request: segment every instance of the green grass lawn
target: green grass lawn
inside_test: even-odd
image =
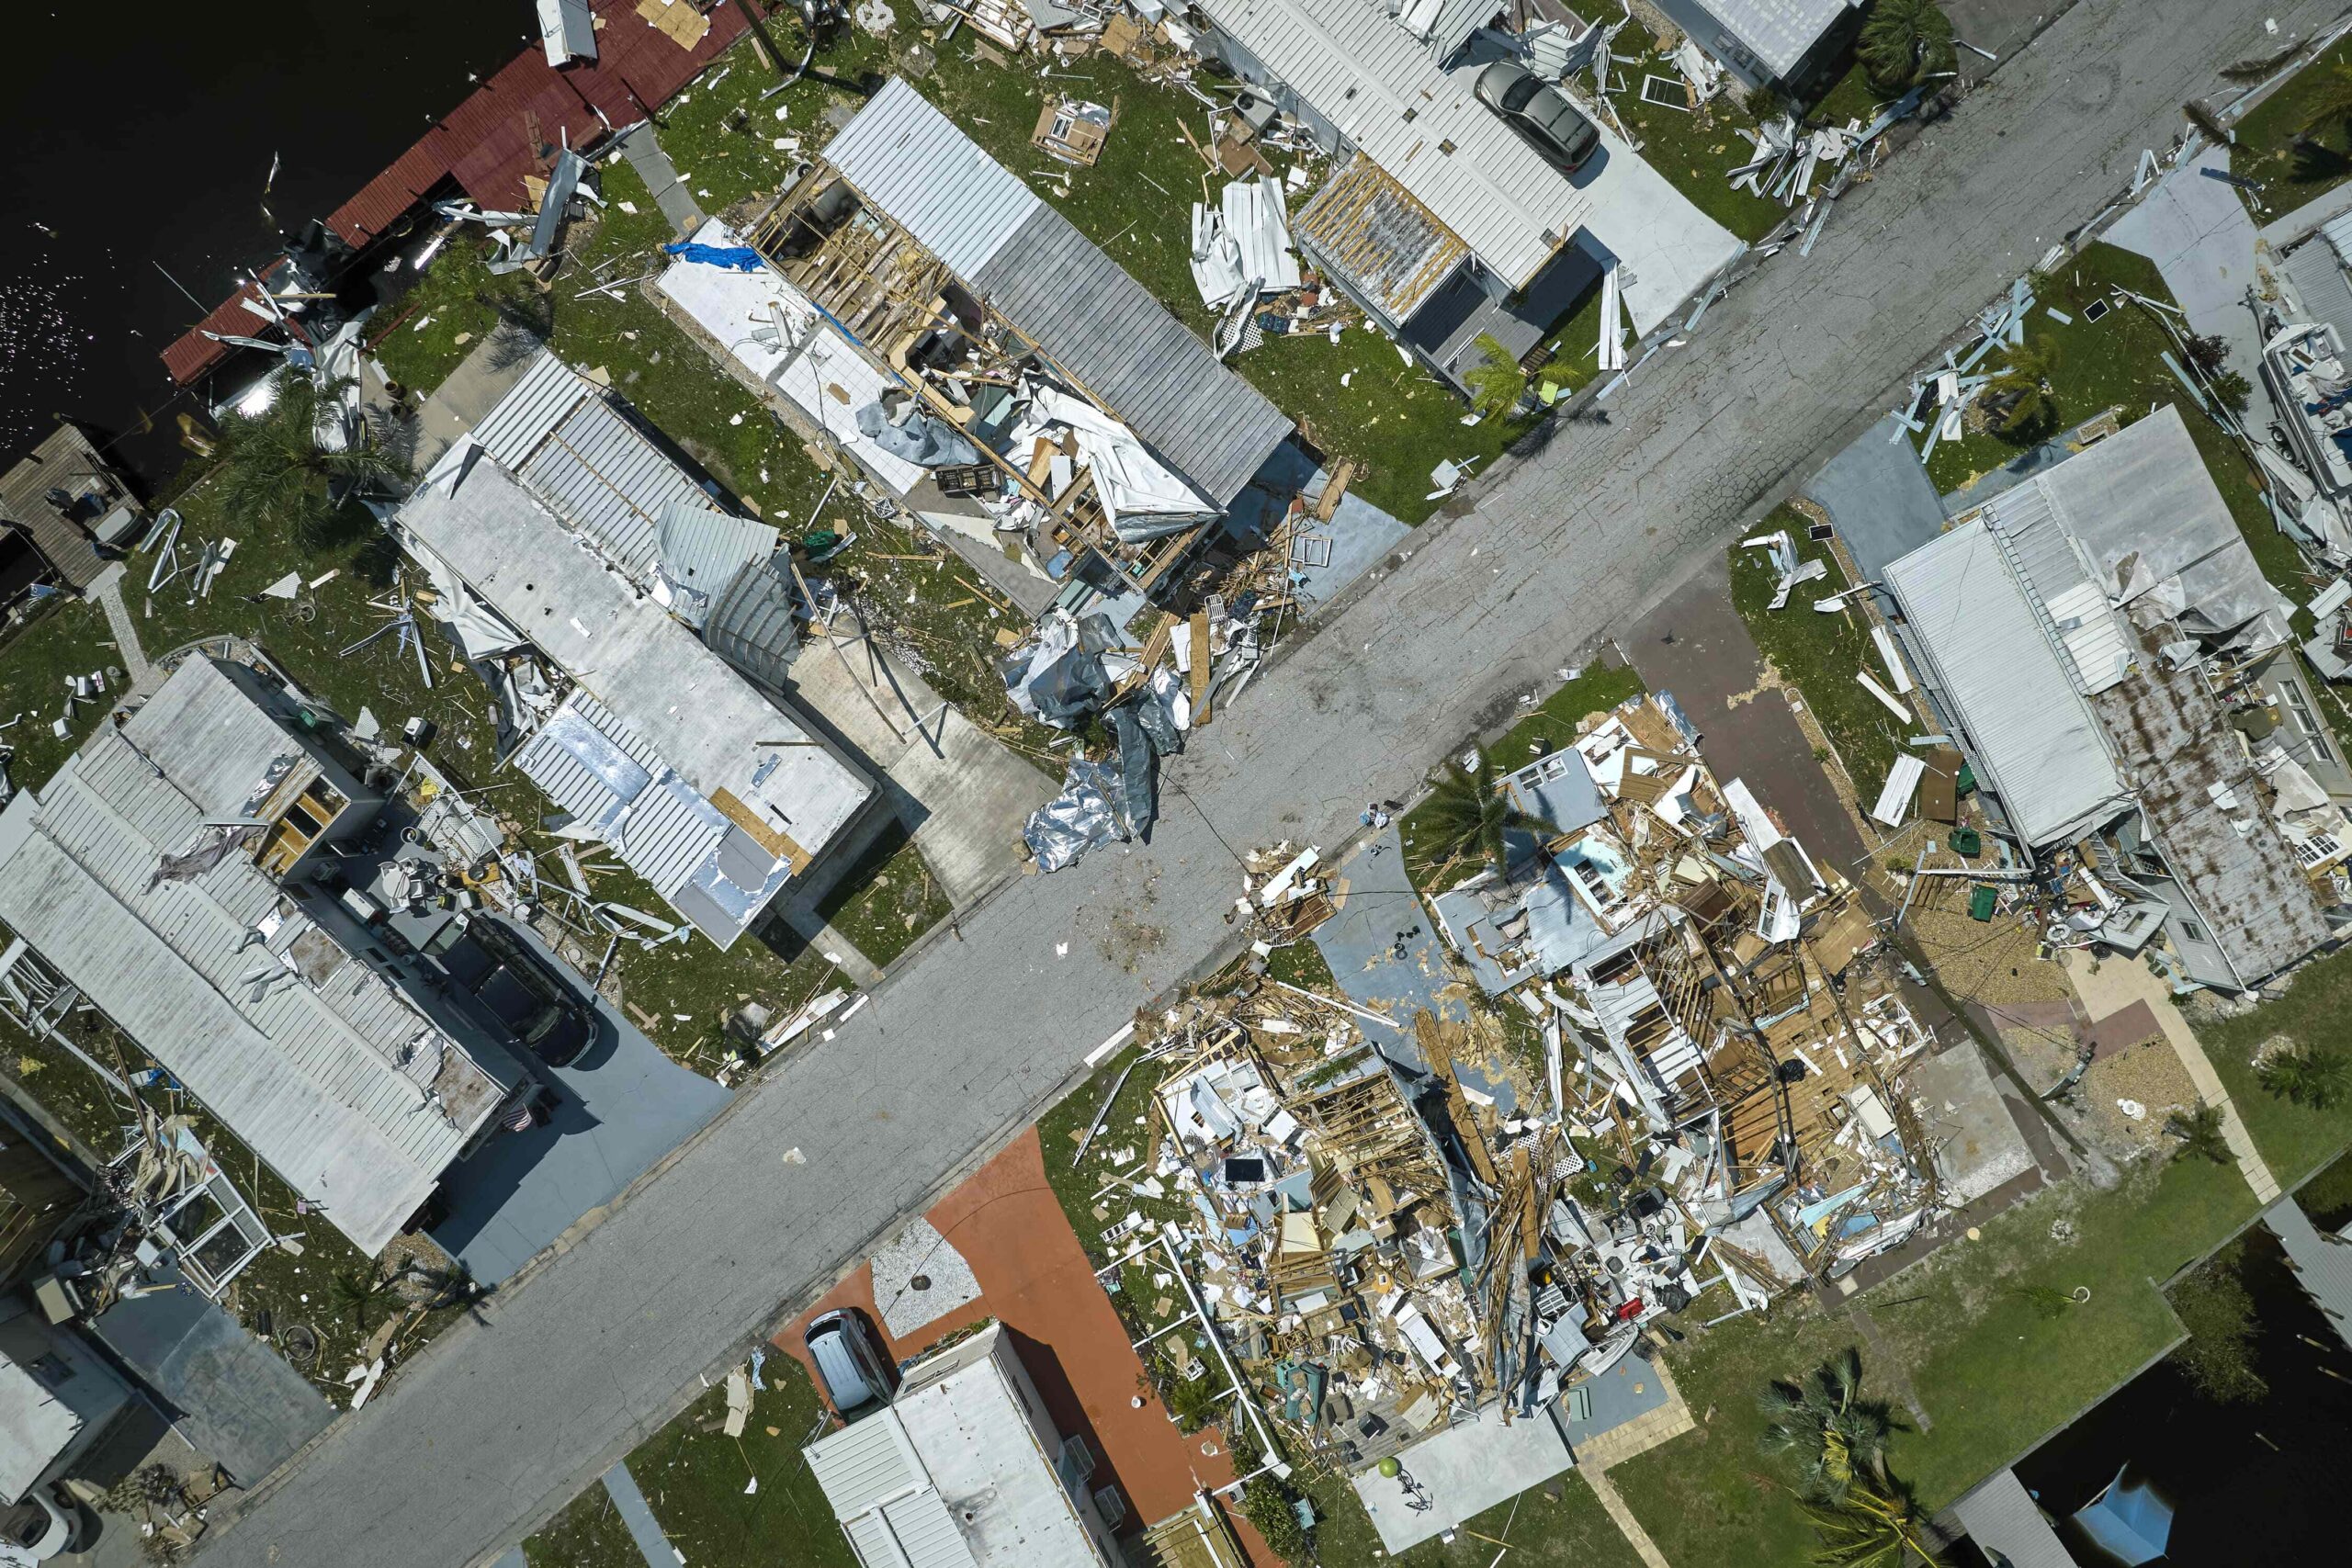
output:
[[[1579,1472],[1572,1471],[1465,1522],[1451,1545],[1432,1540],[1393,1557],[1383,1558],[1377,1533],[1347,1477],[1329,1473],[1294,1476],[1319,1517],[1315,1544],[1317,1562],[1331,1568],[1357,1568],[1378,1562],[1392,1562],[1405,1568],[1491,1568],[1501,1542],[1510,1544],[1506,1563],[1549,1565],[1553,1568],[1636,1568],[1640,1559]]]
[[[1768,551],[1732,544],[1727,552],[1733,602],[1758,647],[1784,680],[1792,685],[1819,722],[1860,798],[1873,799],[1913,728],[1902,724],[1857,681],[1856,671],[1866,669],[1883,685],[1891,682],[1868,633],[1866,613],[1858,607],[1826,615],[1812,609],[1812,602],[1846,589],[1849,581],[1826,544],[1807,539],[1807,519],[1784,504],[1758,525],[1755,535],[1787,529],[1802,558],[1825,560],[1827,577],[1798,585],[1782,610],[1768,609],[1779,577]]]
[[[742,1437],[729,1439],[721,1429],[726,1412],[724,1385],[715,1386],[630,1454],[625,1461],[673,1548],[691,1568],[854,1568],[855,1559],[800,1450],[815,1435],[821,1406],[801,1364],[771,1351]],[[588,1488],[522,1547],[530,1568],[643,1568],[644,1561],[600,1481]]]
[[[18,788],[39,788],[102,721],[123,685],[108,676],[109,696],[77,705],[70,718],[63,714],[68,677],[123,668],[102,610],[93,602],[59,597],[35,611],[0,642],[0,722],[9,726],[0,732],[0,748],[7,752],[7,775]],[[58,739],[52,727],[64,717],[68,736]]]
[[[2233,1168],[2182,1159],[2130,1174],[2116,1190],[2100,1194],[2072,1185],[2053,1189],[1984,1224],[1979,1242],[1959,1241],[1860,1298],[1934,1425],[1897,1438],[1889,1462],[1938,1507],[1999,1466],[2010,1462],[2168,1348],[2181,1331],[2158,1286],[2244,1224],[2255,1211],[2253,1197]],[[1669,1361],[1699,1428],[1611,1470],[1611,1477],[1669,1562],[1797,1565],[1809,1560],[1815,1540],[1786,1488],[1783,1463],[1758,1451],[1763,1418],[1756,1398],[1772,1378],[1799,1376],[1860,1337],[1842,1310],[1791,1297],[1766,1317],[1743,1316],[1670,1349]],[[2020,1286],[2089,1287],[2090,1300],[2051,1320],[2014,1292]],[[1891,1393],[1881,1359],[1875,1391]],[[1866,1378],[1878,1352],[1865,1348]]]
[[[1570,745],[1577,737],[1578,722],[1592,713],[1608,710],[1643,692],[1642,680],[1630,665],[1606,665],[1596,660],[1517,720],[1488,746],[1498,776],[1518,769],[1537,757]],[[1451,854],[1428,826],[1428,803],[1424,800],[1397,821],[1408,880],[1425,893],[1443,890],[1432,879],[1450,885],[1470,874],[1476,866],[1471,861]]]
[[[1736,84],[1694,111],[1654,103],[1640,96],[1644,74],[1657,74],[1680,85],[1682,79],[1669,60],[1647,56],[1621,62],[1615,70],[1629,85],[1610,95],[1611,107],[1640,141],[1640,156],[1710,218],[1742,240],[1754,243],[1787,217],[1791,209],[1781,201],[1734,186],[1726,175],[1755,158],[1754,144],[1737,132],[1757,123],[1739,101]]]
[[[2161,358],[2172,342],[2149,309],[2125,300],[2097,322],[2086,320],[2082,309],[2117,285],[2168,304],[2172,300],[2153,261],[2100,243],[2057,269],[2054,297],[2041,299],[2026,327],[2029,344],[2054,343],[2061,358],[2052,380],[2057,410],[2054,426],[2020,444],[1989,431],[1971,431],[1938,445],[1928,464],[1929,478],[1947,494],[2001,465],[2051,434],[2071,428],[2113,408],[2126,425],[2165,404],[2175,404],[2264,575],[2300,606],[2317,588],[2293,542],[2280,533],[2261,499],[2261,487],[2244,451],[2199,408]],[[2294,618],[2298,637],[2310,635],[2312,618],[2299,608]],[[2047,313],[2052,304],[2074,319],[2061,324]],[[2002,360],[1997,349],[1979,368],[1996,368]]]
[[[1149,82],[1119,60],[1099,51],[1076,63],[1074,78],[1041,83],[1032,68],[995,66],[958,38],[940,49],[938,70],[918,85],[983,147],[1057,209],[1193,330],[1205,337],[1213,318],[1201,305],[1189,268],[1191,205],[1216,198],[1227,181],[1195,154],[1179,124],[1206,140],[1206,110],[1188,94]],[[1350,326],[1335,346],[1322,334],[1276,337],[1229,363],[1300,425],[1305,435],[1335,462],[1344,458],[1358,465],[1351,489],[1409,525],[1430,514],[1430,471],[1442,460],[1492,459],[1529,427],[1522,422],[1493,417],[1464,426],[1465,405],[1375,332]],[[1099,163],[1082,170],[1057,164],[1029,145],[1046,86],[1117,107],[1117,119]],[[1555,333],[1558,362],[1548,378],[1570,390],[1592,378],[1597,321],[1597,288]],[[1312,186],[1287,195],[1294,212],[1304,206]],[[1288,153],[1270,155],[1279,174],[1290,164]]]
[[[2282,1186],[2291,1187],[2305,1175],[2335,1158],[2352,1141],[2352,1103],[2340,1103],[2324,1110],[2299,1107],[2260,1088],[2253,1055],[2266,1043],[2280,1035],[2298,1043],[2347,1047],[2346,1016],[2352,1013],[2352,950],[2315,961],[2299,972],[2283,996],[2230,1017],[2199,1016],[2195,1021],[2196,1031],[2266,1161]]]
[[[877,965],[887,967],[923,933],[951,912],[952,904],[902,824],[892,823],[820,904],[818,913]]]
[[[740,1440],[719,1430],[725,1415],[725,1388],[717,1385],[633,1452],[627,1462],[669,1540],[693,1568],[851,1568],[856,1562],[800,1450],[816,1433],[821,1406],[804,1368],[792,1359],[771,1351],[763,1373],[769,1387],[755,1392],[749,1421]]]
[[[2237,140],[2231,157],[2232,172],[2265,182],[2266,188],[2258,197],[2246,193],[2259,221],[2282,215],[2352,178],[2352,122],[2315,120],[2313,117],[2331,77],[2352,63],[2352,39],[2342,40],[2280,86],[2234,125]]]
[[[496,276],[488,269],[489,251],[479,226],[462,225],[454,231],[407,294],[379,318],[371,318],[368,331],[372,351],[389,378],[405,388],[426,393],[437,387],[503,318],[528,322],[545,298],[528,273],[518,271]]]

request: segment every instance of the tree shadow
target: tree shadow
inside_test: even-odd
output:
[[[2333,184],[2352,175],[2352,154],[2328,146],[2315,139],[2302,138],[2295,143],[2290,161],[2290,177],[2298,184]]]

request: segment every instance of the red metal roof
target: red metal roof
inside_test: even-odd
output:
[[[535,42],[459,103],[422,139],[328,218],[329,227],[356,248],[379,237],[435,184],[453,175],[472,199],[487,209],[518,210],[529,206],[523,177],[541,165],[542,148],[532,144],[525,128],[535,119],[542,143],[588,150],[611,129],[625,128],[675,96],[749,29],[744,9],[753,0],[719,0],[705,37],[692,51],[682,49],[637,13],[633,0],[590,0],[605,25],[596,32],[600,58],[558,69],[548,66],[542,47]],[[229,351],[199,334],[202,329],[255,336],[268,326],[236,303],[252,291],[249,286],[163,352],[166,369],[182,385],[219,364]]]
[[[172,343],[162,354],[167,369],[175,380],[185,384],[226,357],[234,349],[201,335],[205,332],[256,337],[272,336],[277,332],[272,321],[245,310],[242,301],[258,298],[258,289],[249,281],[189,331]]]

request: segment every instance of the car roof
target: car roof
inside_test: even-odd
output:
[[[861,1329],[847,1314],[828,1314],[811,1325],[806,1338],[827,1393],[841,1414],[885,1399],[885,1392],[868,1373],[847,1341]]]

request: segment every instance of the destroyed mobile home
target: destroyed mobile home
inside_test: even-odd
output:
[[[1144,1149],[1108,1149],[1106,1198],[1188,1201],[1197,1219],[1154,1223],[1137,1207],[1105,1231],[1113,1288],[1139,1308],[1123,1269],[1175,1269],[1255,1399],[1299,1451],[1357,1472],[1489,1409],[1504,1423],[1543,1413],[1615,1365],[1650,1324],[1721,1282],[1736,1314],[1900,1244],[1940,1206],[1933,1158],[1901,1082],[1933,1039],[1864,957],[1878,940],[1849,885],[1814,863],[1739,783],[1718,789],[1668,698],[1640,697],[1505,783],[1523,810],[1553,818],[1535,840],[1514,834],[1509,867],[1486,869],[1431,902],[1479,987],[1532,1015],[1547,1059],[1505,1066],[1513,1094],[1496,1093],[1483,1023],[1419,1014],[1396,1021],[1277,981],[1249,979],[1170,1014],[1141,1070],[1161,1072]],[[1308,936],[1348,895],[1317,875],[1317,852],[1258,858],[1239,909],[1259,954]]]

